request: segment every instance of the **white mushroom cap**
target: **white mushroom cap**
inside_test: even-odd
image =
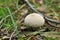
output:
[[[25,24],[30,26],[33,27],[39,27],[44,25],[45,21],[45,20],[41,14],[33,13],[28,15],[25,17],[25,18],[24,22]]]

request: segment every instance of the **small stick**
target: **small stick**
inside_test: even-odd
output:
[[[10,40],[11,40],[13,36],[16,31],[15,29],[14,31],[11,35],[9,39]]]

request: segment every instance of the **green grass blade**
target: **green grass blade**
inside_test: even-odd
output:
[[[15,22],[14,21],[12,12],[11,12],[9,7],[7,7],[7,9],[9,13],[13,24],[15,29],[17,30],[17,26]]]

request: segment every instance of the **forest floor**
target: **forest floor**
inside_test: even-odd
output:
[[[47,23],[46,21],[45,24],[42,26],[41,26],[39,30],[35,30],[31,29],[28,25],[29,28],[28,29],[24,23],[24,19],[26,16],[26,14],[36,13],[27,5],[28,4],[24,1],[26,0],[0,0],[0,40],[60,40],[60,24],[55,22],[56,23],[50,22]],[[33,7],[42,14],[43,14],[47,17],[53,20],[55,20],[59,22],[60,20],[60,0],[32,0],[28,1],[32,4],[33,4]],[[48,23],[49,23],[49,24],[48,25]]]

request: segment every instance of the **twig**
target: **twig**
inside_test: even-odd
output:
[[[46,17],[45,16],[45,20],[53,23],[60,24],[60,22],[55,20],[50,19]]]
[[[9,39],[10,40],[11,40],[13,36],[16,31],[15,29],[14,31],[11,35]]]
[[[60,27],[58,27],[50,22],[48,20],[46,23],[53,27],[58,28],[60,28]]]
[[[27,37],[30,35],[35,35],[43,33],[43,31],[45,31],[47,29],[43,29],[41,30],[29,33],[26,34],[26,38]]]

